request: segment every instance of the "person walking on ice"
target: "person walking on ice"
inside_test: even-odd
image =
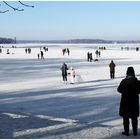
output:
[[[113,61],[112,59],[110,65],[109,63],[110,71],[110,78],[113,79],[115,78],[115,66],[116,66],[114,62]]]
[[[120,116],[124,118],[123,119],[124,132],[121,133],[124,135],[129,136],[129,121],[130,117],[132,121],[133,135],[136,136],[137,134],[138,124],[139,108],[139,102],[140,86],[140,82],[135,76],[135,72],[133,68],[134,67],[128,67],[126,74],[126,78],[122,80],[120,84],[117,89],[121,94],[120,110],[119,111]]]
[[[69,72],[70,76],[70,82],[71,80],[70,84],[74,84],[75,82],[74,83],[75,73],[76,75],[74,68],[71,67],[70,70],[70,74]]]

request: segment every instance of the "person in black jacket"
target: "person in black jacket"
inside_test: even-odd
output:
[[[62,75],[64,83],[67,83],[67,71],[68,69],[67,64],[63,63],[62,68],[61,66]]]
[[[123,120],[124,132],[121,133],[124,135],[129,136],[129,119],[130,117],[132,121],[133,133],[135,137],[137,134],[138,121],[139,111],[139,100],[140,86],[140,82],[135,76],[135,72],[133,68],[134,67],[128,67],[126,75],[126,78],[122,80],[117,90],[121,93],[120,112],[119,110],[119,113],[122,118],[123,116]]]
[[[115,66],[116,66],[113,60],[112,59],[110,65],[109,63],[110,71],[110,78],[113,79],[115,78]]]

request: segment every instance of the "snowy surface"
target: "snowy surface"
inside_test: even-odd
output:
[[[38,60],[37,55],[40,51],[41,44],[32,45],[25,44],[17,46],[17,48],[11,48],[10,45],[4,46],[2,55],[0,53],[0,138],[53,138],[78,139],[111,138],[119,139],[122,138],[140,138],[140,131],[138,136],[134,137],[131,130],[129,137],[122,136],[121,133],[123,129],[122,123],[122,119],[119,115],[120,94],[117,92],[117,88],[120,82],[125,76],[126,70],[128,66],[133,66],[137,76],[140,80],[140,51],[136,52],[135,49],[125,50],[121,50],[121,46],[126,47],[126,45],[105,45],[107,50],[101,50],[101,56],[98,62],[87,62],[86,57],[88,51],[93,53],[93,59],[95,59],[95,51],[99,45],[48,45],[49,51],[45,53],[45,60]],[[64,84],[62,80],[60,68],[63,62],[67,63],[69,69],[72,65],[76,72],[75,85],[70,85],[70,78],[68,75],[68,83]],[[114,60],[116,67],[116,78],[112,80],[109,76],[109,68],[108,66],[111,60]],[[70,56],[66,55],[62,56],[62,48],[66,48],[70,47]],[[25,46],[32,47],[32,54],[25,54]],[[128,46],[134,48],[140,45],[127,45]],[[6,54],[8,46],[11,54]]]

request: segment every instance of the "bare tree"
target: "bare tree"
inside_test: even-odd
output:
[[[24,11],[24,9],[19,7],[15,7],[8,3],[9,2],[4,1],[0,2],[4,4],[15,11]],[[21,6],[33,8],[35,7],[33,5],[29,5],[24,3],[20,1],[17,1],[17,4],[18,2],[20,6],[23,5]],[[0,13],[5,13],[11,11],[7,9],[8,10],[0,10]],[[3,4],[0,4],[0,8],[2,5]]]

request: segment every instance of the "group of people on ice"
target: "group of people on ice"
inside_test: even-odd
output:
[[[26,53],[31,54],[31,48],[25,48],[25,53],[28,54]]]
[[[63,47],[62,52],[64,56],[66,52],[69,56],[70,55],[70,51],[69,48],[64,48]]]
[[[132,125],[133,135],[136,136],[137,136],[138,132],[138,126],[139,108],[139,103],[140,85],[140,81],[136,78],[134,68],[132,67],[128,67],[127,70],[126,74],[126,78],[123,79],[120,83],[117,89],[118,92],[121,93],[121,98],[120,105],[119,114],[123,119],[123,124],[124,130],[122,133],[122,135],[129,136],[129,119],[131,119]],[[75,71],[72,67],[69,69],[68,68],[66,63],[63,63],[62,68],[61,66],[62,75],[64,83],[67,83],[67,75],[69,74],[70,76],[71,84],[74,84]],[[110,78],[114,78],[116,76],[114,75],[115,69],[115,65],[113,61],[113,59],[109,65],[110,69]],[[66,70],[70,70],[68,74]]]
[[[95,51],[96,57],[96,58],[100,57],[101,53],[99,50],[97,50]]]
[[[65,63],[63,63],[61,68],[62,74],[62,76],[64,83],[67,83],[67,76],[70,75],[70,80],[71,82],[69,83],[74,84],[75,83],[75,79],[74,81],[76,75],[75,71],[73,67],[68,68],[67,64]],[[110,78],[113,79],[115,78],[115,68],[116,66],[113,60],[112,59],[110,65],[109,63],[110,73]],[[70,70],[69,71],[69,72],[66,71]]]
[[[127,50],[127,51],[131,49],[132,50],[136,49],[134,50],[139,51],[139,47],[133,48],[135,47],[130,47],[126,46],[128,47],[121,47],[121,50]]]
[[[41,49],[40,53],[37,54],[38,59],[44,59],[44,53]]]
[[[48,47],[43,47],[43,50],[42,47],[40,47],[40,53],[37,54],[38,59],[44,59],[44,52],[48,52]]]
[[[101,52],[98,50],[95,51],[96,59],[93,60],[92,52],[87,52],[87,61],[91,62],[94,61],[94,62],[99,60],[97,58],[101,56]]]
[[[67,83],[67,76],[70,75],[70,84],[74,84],[75,80],[74,79],[76,74],[74,68],[72,67],[68,68],[67,64],[65,63],[63,63],[62,68],[61,66],[62,76],[63,80],[66,85]],[[69,72],[66,71],[70,70],[69,71]]]
[[[93,59],[92,54],[93,53],[89,52],[87,54],[87,61],[92,62]]]

